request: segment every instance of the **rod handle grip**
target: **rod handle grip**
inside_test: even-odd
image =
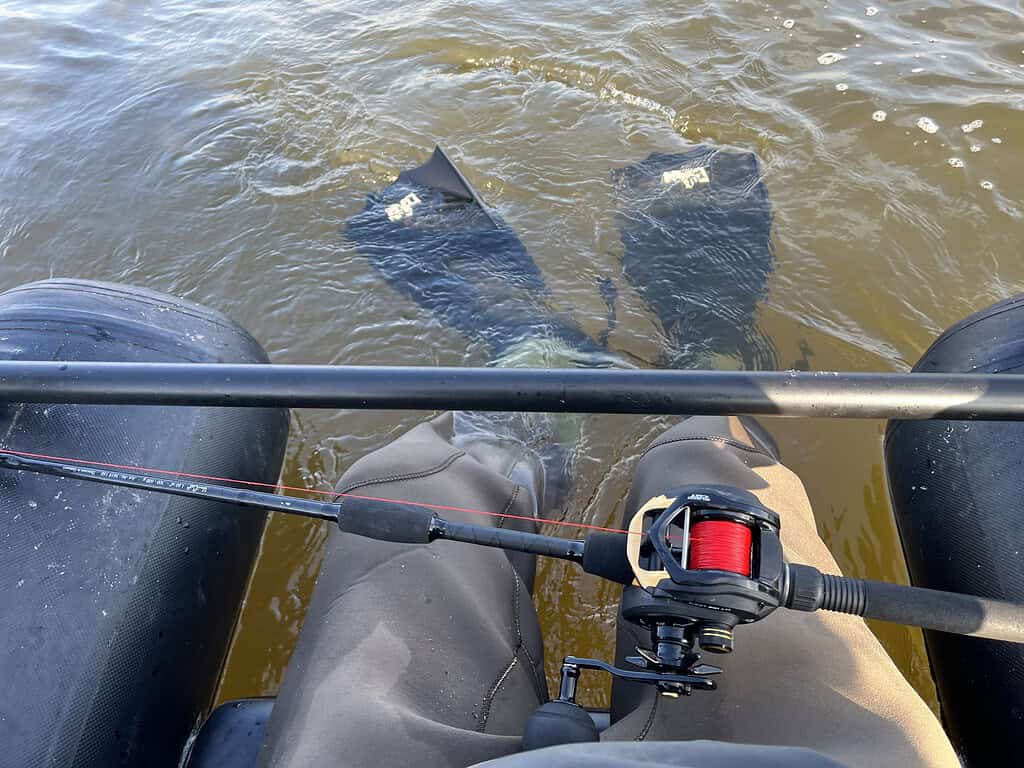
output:
[[[428,544],[431,540],[431,533],[435,516],[431,510],[416,505],[355,498],[342,498],[338,504],[338,527],[345,532],[382,541],[404,544]]]

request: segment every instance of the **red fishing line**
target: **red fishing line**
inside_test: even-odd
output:
[[[751,570],[752,533],[750,528],[744,524],[725,520],[704,520],[694,524],[691,529],[691,538],[688,567],[697,570],[723,570],[749,577]]]

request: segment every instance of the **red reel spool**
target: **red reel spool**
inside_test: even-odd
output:
[[[693,524],[690,534],[690,545],[688,568],[698,570],[723,570],[749,577],[751,572],[752,532],[749,527],[741,523],[724,520],[703,520]]]

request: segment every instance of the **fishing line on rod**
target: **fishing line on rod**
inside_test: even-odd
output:
[[[66,457],[0,448],[0,453],[27,458],[39,459],[130,471],[170,475],[170,476],[214,482],[224,482],[256,487],[326,496],[336,499],[343,498],[420,507],[439,511],[460,512],[490,517],[527,521],[541,524],[613,533],[630,533],[623,529],[601,526],[590,524],[506,513],[493,512],[471,508],[385,498],[352,493],[343,493],[287,485],[245,480],[172,470],[103,462],[71,457]]]

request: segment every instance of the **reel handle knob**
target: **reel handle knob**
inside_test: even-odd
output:
[[[557,700],[547,702],[533,712],[526,724],[521,743],[522,750],[527,751],[561,744],[595,742],[599,740],[599,732],[596,724],[587,711],[577,704],[566,701]]]

